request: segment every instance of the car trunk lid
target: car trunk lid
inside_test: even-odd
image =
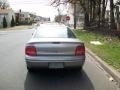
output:
[[[84,47],[84,44],[77,39],[62,38],[40,38],[38,39],[33,39],[29,41],[30,43],[28,44],[31,44],[35,46],[37,51],[37,56],[75,56],[76,48],[77,47],[79,46]]]

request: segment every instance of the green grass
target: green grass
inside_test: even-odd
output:
[[[106,36],[96,32],[92,32],[79,30],[76,30],[74,31],[77,36],[80,40],[84,41],[86,46],[87,47],[95,53],[106,62],[110,65],[114,67],[116,70],[120,72],[120,40],[118,38],[114,37],[112,37]],[[102,45],[94,45],[89,42],[92,41],[100,41],[100,42],[104,44]]]

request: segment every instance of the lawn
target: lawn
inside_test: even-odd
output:
[[[74,31],[77,36],[80,40],[84,41],[87,48],[88,48],[95,53],[102,59],[110,65],[114,67],[116,70],[120,72],[120,40],[118,38],[114,37],[107,36],[99,33],[97,32],[93,32],[82,30],[76,30]],[[98,41],[102,43],[102,45],[96,45],[89,43],[92,41]]]

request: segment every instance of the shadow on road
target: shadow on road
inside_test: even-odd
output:
[[[50,70],[46,70],[48,71],[43,71],[31,73],[28,72],[26,78],[24,85],[25,90],[94,90],[94,88],[91,82],[84,71],[80,72],[68,71],[56,70],[58,71]]]

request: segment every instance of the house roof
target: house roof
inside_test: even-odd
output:
[[[15,13],[20,13],[25,14],[23,13],[32,14],[29,12],[24,12],[26,11],[18,12],[20,11],[15,11]]]
[[[13,13],[13,10],[11,9],[0,9],[0,14],[7,14],[12,11]]]

